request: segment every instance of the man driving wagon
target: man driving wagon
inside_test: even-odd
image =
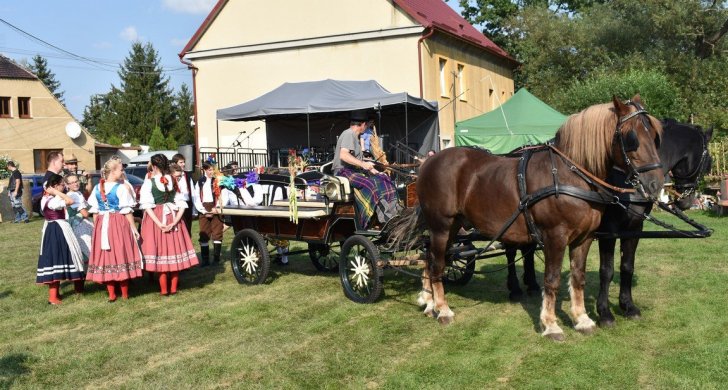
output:
[[[388,175],[377,170],[373,161],[364,160],[359,138],[364,132],[370,119],[367,110],[356,110],[351,113],[350,122],[350,127],[342,132],[337,141],[332,168],[334,175],[348,178],[352,187],[359,190],[354,192],[357,217],[360,228],[364,229],[377,226],[386,222],[398,213],[396,188]],[[376,212],[376,221],[372,218]]]

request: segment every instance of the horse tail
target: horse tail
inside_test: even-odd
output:
[[[400,213],[397,217],[390,222],[388,228],[389,232],[387,242],[387,246],[395,250],[401,250],[408,251],[414,249],[418,249],[422,244],[422,234],[427,230],[427,226],[423,217],[420,206],[407,208]]]

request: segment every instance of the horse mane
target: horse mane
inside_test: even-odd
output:
[[[604,103],[591,106],[576,114],[569,116],[566,122],[561,126],[556,135],[555,145],[575,162],[599,177],[606,177],[612,161],[612,143],[618,119],[615,113],[613,103]],[[651,127],[661,136],[663,127],[658,119],[648,115]]]

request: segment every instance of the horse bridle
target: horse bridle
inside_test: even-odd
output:
[[[687,184],[682,184],[674,183],[673,188],[678,195],[675,201],[680,201],[690,196],[696,189],[698,187],[700,175],[709,156],[709,152],[708,147],[705,141],[705,137],[701,130],[702,155],[699,162],[692,172],[685,176],[679,176],[672,173],[673,180],[687,181]]]
[[[635,166],[631,160],[627,155],[627,150],[622,133],[622,126],[631,119],[638,116],[641,120],[645,129],[649,129],[650,125],[647,111],[639,104],[630,100],[625,104],[634,106],[637,110],[619,118],[616,128],[613,142],[619,142],[622,157],[627,167],[627,177],[626,182],[633,186],[634,188],[639,189],[643,196],[649,199],[655,198],[648,194],[641,178],[640,173],[663,168],[660,162],[648,164],[639,167]],[[615,169],[621,170],[617,166]],[[634,128],[630,131],[636,131]]]

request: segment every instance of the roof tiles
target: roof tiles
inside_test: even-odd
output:
[[[34,80],[38,78],[30,72],[25,69],[8,58],[0,54],[0,78],[25,79],[30,79]]]

